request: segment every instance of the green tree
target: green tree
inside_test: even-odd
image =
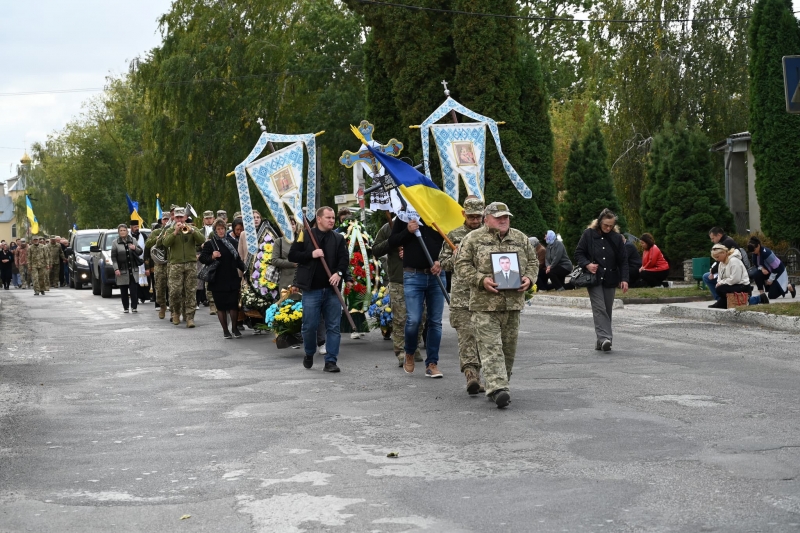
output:
[[[762,230],[772,238],[800,243],[800,207],[797,202],[800,192],[798,173],[800,166],[800,116],[786,114],[781,56],[797,54],[800,49],[800,31],[797,20],[793,14],[790,0],[758,0],[754,9],[750,31],[750,44],[752,51],[750,66],[750,128],[756,175],[756,191],[761,211]]]
[[[587,120],[583,136],[579,145],[577,140],[573,141],[564,179],[564,184],[566,189],[564,201],[562,205],[563,223],[562,237],[568,252],[573,252],[583,231],[599,214],[603,209],[608,208],[618,216],[618,224],[623,231],[627,229],[626,217],[620,212],[620,207],[607,161],[608,157],[600,124],[599,109],[593,108]]]
[[[654,140],[648,170],[649,185],[642,198],[642,219],[646,221],[657,243],[673,265],[689,258],[706,256],[710,247],[707,237],[708,230],[714,226],[733,227],[733,217],[718,190],[712,177],[713,169],[708,148],[708,139],[696,128],[690,130],[684,122],[674,126],[667,124]]]
[[[49,155],[45,147],[39,143],[34,143],[31,148],[32,165],[19,166],[19,173],[25,179],[26,189],[26,194],[31,200],[40,228],[40,233],[48,233],[65,237],[75,221],[75,206],[69,195],[64,192],[62,181],[57,174],[49,171]],[[25,195],[20,195],[15,202],[17,228],[28,227],[27,214],[27,208]],[[24,236],[20,230],[19,235]]]

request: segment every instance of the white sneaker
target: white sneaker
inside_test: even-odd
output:
[[[320,355],[325,355],[327,354],[326,345],[324,344],[320,346],[318,350]]]
[[[351,339],[360,339],[360,334],[356,332],[352,332],[354,333],[351,333]]]

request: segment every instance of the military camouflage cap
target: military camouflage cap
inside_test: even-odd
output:
[[[486,217],[490,215],[496,218],[506,215],[513,216],[509,210],[506,204],[501,202],[491,202],[486,208],[484,213]]]
[[[180,216],[184,217],[186,216],[186,212],[185,208],[180,207],[176,207],[174,211],[174,215],[175,217]]]
[[[477,198],[469,198],[464,201],[463,207],[466,215],[483,215],[485,206],[483,201]]]
[[[162,212],[161,219],[162,220],[171,218],[169,212]]]
[[[214,212],[210,210],[206,210],[205,212],[204,210],[203,216],[204,218],[213,217],[214,217]]]
[[[171,204],[170,209],[170,211],[173,211],[181,206],[175,204]]]
[[[227,216],[227,212],[224,210],[218,210],[216,213],[218,217],[223,216]]]

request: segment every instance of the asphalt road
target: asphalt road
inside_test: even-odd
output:
[[[0,291],[0,531],[73,532],[141,531],[298,532],[307,531],[432,532],[800,532],[800,336],[754,328],[735,328],[663,318],[646,307],[626,309],[615,314],[616,336],[612,353],[596,353],[589,311],[533,307],[524,311],[510,407],[500,411],[484,397],[468,397],[458,368],[454,331],[445,325],[441,366],[444,380],[426,379],[419,370],[409,377],[398,367],[390,346],[375,331],[362,340],[342,340],[341,374],[324,374],[320,357],[310,371],[302,368],[300,350],[277,350],[270,337],[247,334],[242,340],[223,340],[217,320],[201,308],[194,331],[159,320],[152,306],[144,306],[138,315],[123,315],[118,295],[107,301],[86,291],[59,289],[35,298],[31,291]]]

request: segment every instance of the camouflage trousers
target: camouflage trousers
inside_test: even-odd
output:
[[[476,311],[472,313],[471,322],[476,334],[476,341],[484,378],[486,383],[485,387],[487,396],[499,390],[508,390],[511,375],[516,352],[520,315],[520,311],[498,311],[492,312]]]
[[[41,267],[34,267],[31,269],[31,273],[33,280],[33,286],[35,292],[44,292],[49,290],[49,272],[46,266]]]
[[[51,268],[49,272],[49,280],[50,286],[57,287],[59,284],[59,270],[61,267],[61,263],[51,265]]]
[[[21,283],[24,288],[29,288],[31,284],[30,275],[29,269],[27,264],[22,264],[24,265],[19,265],[19,274]]]
[[[197,270],[194,262],[188,263],[169,264],[168,284],[170,305],[170,311],[172,315],[177,316],[183,315],[187,320],[194,319],[196,308],[196,300]]]
[[[404,294],[403,283],[389,283],[390,304],[392,311],[392,337],[394,353],[402,358],[405,349],[404,334],[407,312]],[[422,345],[422,332],[426,318],[426,313],[424,309],[419,331],[418,346]],[[416,359],[420,359],[419,347],[414,354]]]
[[[460,369],[463,373],[467,367],[471,367],[478,371],[481,367],[481,362],[478,353],[477,343],[474,329],[472,325],[471,318],[472,313],[468,309],[458,308],[450,308],[450,324],[457,332],[459,351]]]
[[[167,293],[169,264],[161,265],[155,264],[153,270],[155,281],[155,291],[156,307],[165,307],[167,303]]]

